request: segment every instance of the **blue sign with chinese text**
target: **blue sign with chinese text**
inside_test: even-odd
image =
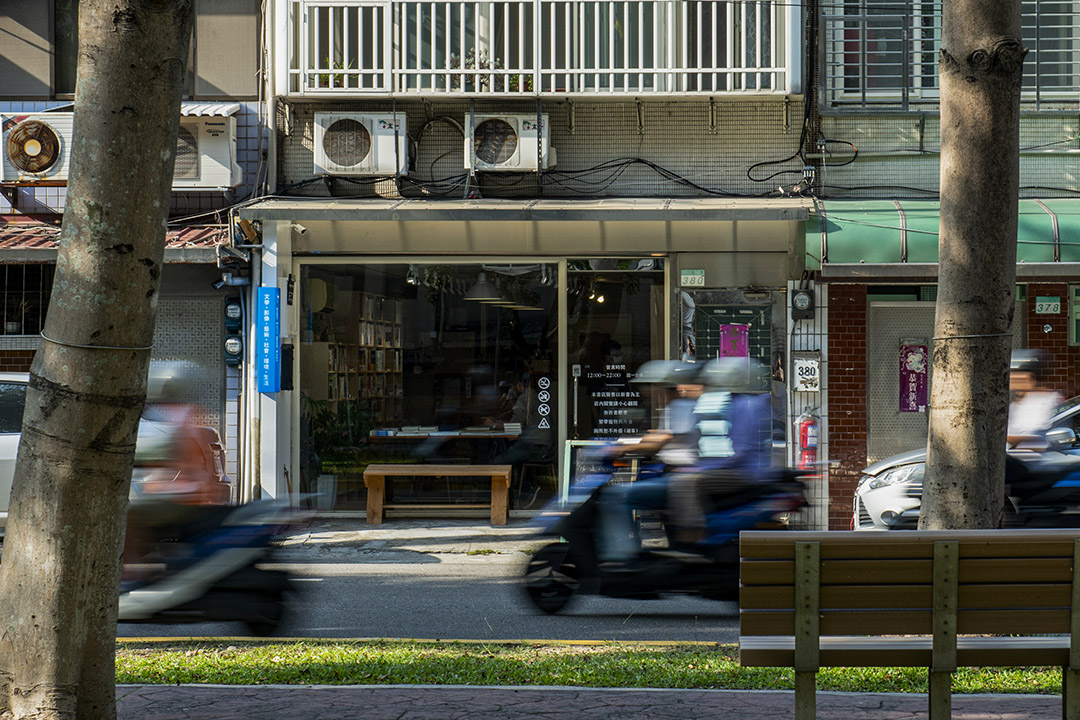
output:
[[[281,390],[280,366],[281,362],[280,323],[280,290],[275,287],[260,287],[257,291],[257,308],[256,369],[258,393],[273,393]]]

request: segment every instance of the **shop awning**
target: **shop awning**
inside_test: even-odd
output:
[[[920,200],[876,200],[856,201],[817,201],[807,224],[805,252],[807,269],[820,270],[825,277],[904,277],[933,276],[937,275],[939,208],[938,201]],[[1023,199],[1019,205],[1017,276],[1056,276],[1080,273],[1080,199]]]
[[[61,229],[60,222],[46,222],[22,216],[0,216],[0,263],[55,263]],[[215,225],[211,226],[172,226],[167,229],[165,259],[169,263],[217,263],[217,246],[227,240],[228,234],[225,226]]]

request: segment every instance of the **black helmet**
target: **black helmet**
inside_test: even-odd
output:
[[[1041,378],[1045,361],[1041,351],[1034,349],[1020,349],[1012,351],[1010,362],[1010,372],[1024,372],[1031,373],[1036,379]]]

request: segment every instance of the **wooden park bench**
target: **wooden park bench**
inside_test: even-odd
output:
[[[413,509],[424,508],[490,508],[490,524],[495,525],[506,525],[508,516],[509,487],[511,483],[512,465],[448,465],[426,464],[373,464],[366,468],[363,475],[367,493],[367,504],[366,523],[371,524],[380,524],[384,521],[386,508],[405,507]],[[390,477],[426,477],[433,478],[456,477],[491,477],[491,505],[407,505],[397,506],[385,504],[385,478]]]
[[[892,532],[743,532],[740,541],[740,663],[747,667],[792,667],[795,671],[796,718],[803,720],[816,716],[816,673],[820,667],[927,667],[929,672],[929,718],[937,720],[951,717],[951,674],[959,667],[1054,666],[1063,667],[1063,717],[1080,720],[1080,611],[1080,582],[1080,529]]]

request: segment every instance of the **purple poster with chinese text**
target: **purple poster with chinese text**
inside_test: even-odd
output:
[[[719,330],[719,357],[749,357],[749,325],[741,324],[721,324]]]
[[[926,412],[928,401],[928,349],[926,345],[900,345],[899,379],[899,412]]]

